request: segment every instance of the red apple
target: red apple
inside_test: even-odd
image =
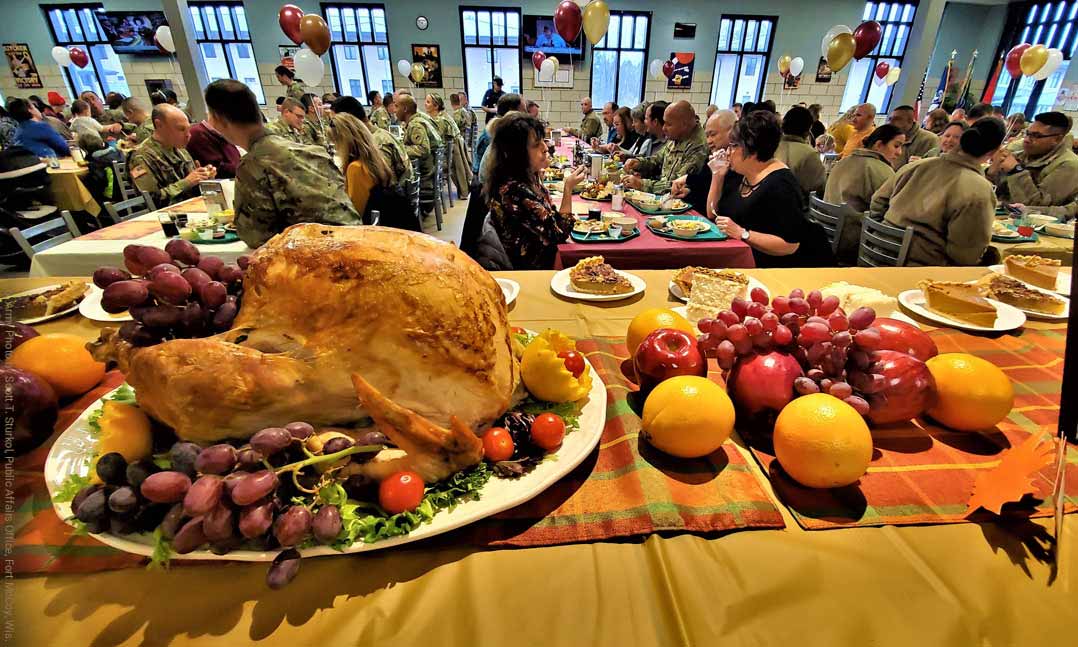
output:
[[[910,355],[923,362],[937,355],[938,349],[931,337],[916,326],[904,321],[890,318],[883,318],[877,317],[872,324],[879,332],[881,339],[879,349],[896,351]]]
[[[728,390],[735,405],[751,414],[767,410],[779,411],[794,398],[794,382],[796,378],[803,376],[802,368],[796,358],[786,352],[775,351],[765,354],[756,354],[738,358],[727,380]]]
[[[934,404],[937,396],[935,382],[925,363],[911,355],[891,350],[879,350],[871,354],[872,363],[869,369],[870,374],[878,374],[884,376],[884,386],[878,391],[867,396],[870,407],[868,418],[871,423],[878,425],[888,424],[908,420],[920,415]]]
[[[659,383],[669,378],[682,375],[707,376],[707,362],[699,350],[695,336],[680,330],[663,328],[654,331],[638,345],[634,358],[634,366],[638,379],[641,394],[646,396]]]

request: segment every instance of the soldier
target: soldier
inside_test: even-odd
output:
[[[396,179],[396,186],[403,192],[407,193],[407,188],[414,175],[413,168],[402,143],[386,130],[376,127],[369,118],[363,106],[353,97],[342,97],[333,104],[332,108],[335,114],[350,114],[362,122],[370,131],[375,142],[386,159]]]
[[[435,123],[444,144],[449,144],[449,153],[452,157],[451,174],[451,181],[456,186],[460,199],[466,199],[472,179],[472,174],[466,150],[461,133],[456,123],[450,114],[446,113],[444,100],[439,93],[429,93],[425,99],[425,109],[427,113]]]
[[[301,103],[306,112],[305,119],[302,125],[306,138],[309,143],[325,147],[326,146],[325,127],[322,116],[322,106],[321,99],[312,93],[307,93],[302,96]]]
[[[268,133],[284,137],[295,143],[308,144],[312,143],[307,136],[304,127],[306,112],[302,104],[297,100],[290,98],[285,98],[280,107],[280,116],[265,127]]]
[[[629,160],[623,169],[627,173],[636,172],[651,179],[643,179],[639,177],[626,177],[623,182],[624,186],[656,193],[664,193],[669,190],[674,179],[699,171],[707,161],[708,154],[706,141],[703,130],[697,122],[696,115],[691,105],[683,100],[670,105],[665,111],[663,131],[669,141],[658,154],[648,157]]]
[[[186,116],[178,109],[166,103],[155,107],[151,116],[154,128],[153,135],[140,144],[131,155],[128,165],[131,180],[139,190],[149,193],[156,206],[161,207],[198,195],[199,181],[215,178],[217,172],[213,166],[199,166],[186,150],[190,125]]]
[[[127,136],[128,141],[140,144],[151,136],[154,131],[153,121],[150,115],[142,101],[133,97],[129,97],[122,102],[121,107],[126,122],[135,125],[133,132]]]
[[[248,151],[239,164],[236,177],[235,208],[237,233],[250,246],[255,248],[293,224],[309,222],[337,225],[357,225],[363,224],[344,188],[343,176],[326,150],[321,147],[298,144],[266,132],[257,99],[247,86],[235,80],[225,79],[212,82],[207,88],[205,98],[209,113],[208,122],[232,144]]]
[[[584,115],[579,129],[568,129],[569,133],[584,140],[586,142],[590,142],[592,138],[598,138],[602,131],[602,120],[599,115],[595,113],[592,107],[592,101],[590,97],[585,97],[581,102],[581,111]]]
[[[417,112],[416,101],[410,96],[404,95],[397,98],[396,102],[398,118],[405,124],[404,147],[413,164],[414,170],[420,174],[422,205],[424,212],[429,212],[433,207],[437,189],[434,185],[437,151],[443,144],[436,126],[428,116]]]
[[[905,141],[902,152],[896,161],[895,168],[900,168],[909,162],[928,157],[934,157],[940,155],[939,144],[939,139],[937,135],[921,128],[917,125],[913,106],[903,105],[896,108],[892,111],[889,122],[897,127],[905,136]]]
[[[454,93],[450,95],[450,100],[452,111],[452,116],[465,142],[469,161],[470,164],[472,160],[474,141],[470,141],[470,134],[476,123],[476,116],[469,106],[466,93],[462,92],[460,93]]]
[[[301,100],[302,96],[308,92],[302,80],[295,78],[295,73],[291,70],[283,65],[279,65],[275,69],[276,78],[280,84],[286,88],[286,96],[290,97],[297,100]]]
[[[380,93],[376,90],[371,90],[367,95],[372,111],[370,115],[370,122],[378,128],[388,130],[391,123],[391,119],[389,113],[383,103]],[[387,95],[388,99],[393,95]]]

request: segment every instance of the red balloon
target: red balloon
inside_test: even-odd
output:
[[[80,68],[85,68],[89,61],[88,57],[84,50],[78,47],[70,47],[68,51],[73,64]]]
[[[533,65],[536,70],[540,70],[542,62],[547,58],[545,54],[541,51],[537,51],[533,53],[531,60]]]
[[[855,30],[853,34],[855,42],[854,59],[860,60],[869,54],[877,45],[881,41],[882,31],[881,25],[875,21],[868,21],[859,25]]]
[[[1032,46],[1027,43],[1022,43],[1012,48],[1007,54],[1005,62],[1005,67],[1012,77],[1017,78],[1022,75],[1021,62],[1022,55]]]
[[[296,6],[291,4],[285,4],[279,11],[279,23],[283,32],[291,41],[297,45],[301,45],[303,42],[300,26],[300,22],[304,14],[303,10]]]
[[[884,79],[891,68],[887,62],[879,62],[875,69],[875,76],[880,79]]]
[[[557,6],[554,15],[554,22],[556,30],[561,37],[568,43],[572,43],[576,39],[580,32],[582,27],[582,9],[572,0],[563,0]]]
[[[667,78],[670,78],[674,72],[675,66],[674,62],[672,60],[668,60],[663,64],[662,71],[663,75]]]

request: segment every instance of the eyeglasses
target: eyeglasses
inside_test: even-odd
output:
[[[1038,133],[1027,131],[1024,138],[1037,140],[1060,136],[1064,133]]]

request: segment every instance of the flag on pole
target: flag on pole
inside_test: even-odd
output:
[[[925,87],[927,82],[928,72],[928,67],[926,66],[914,105],[914,119],[918,121],[920,120],[921,109]]]
[[[939,86],[938,86],[932,102],[930,105],[930,110],[942,107],[945,95],[952,78],[954,61],[957,54],[957,50],[952,50],[951,56],[941,77]]]
[[[974,50],[966,70],[964,78],[957,93],[955,107],[958,108],[966,108],[971,107],[972,99],[969,95],[970,87],[972,80],[972,74],[975,62],[978,55],[978,50]]]
[[[982,96],[982,102],[990,103],[995,93],[1004,65],[1004,55],[1001,55],[995,66],[992,74]]]

